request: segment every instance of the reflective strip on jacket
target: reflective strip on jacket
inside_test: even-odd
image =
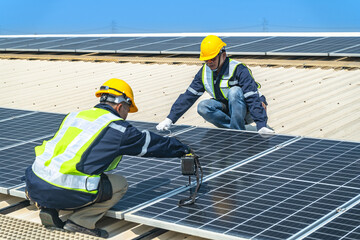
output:
[[[55,186],[67,189],[97,194],[97,190],[100,179],[100,175],[89,175],[79,171],[76,168],[76,164],[79,163],[84,152],[89,148],[96,138],[102,131],[106,127],[112,122],[122,119],[106,110],[98,108],[92,108],[92,109],[79,112],[70,113],[64,120],[60,128],[52,140],[46,141],[42,145],[35,148],[36,158],[32,168],[33,172],[40,178],[49,183]],[[114,169],[120,161],[122,156],[117,156],[108,167],[107,171]]]
[[[226,100],[228,100],[228,96],[229,90],[232,86],[238,85],[238,80],[233,80],[233,76],[236,68],[239,64],[243,64],[242,63],[235,60],[229,59],[229,69],[228,74],[224,74],[221,79],[219,84],[220,90],[223,96]],[[202,80],[205,90],[209,93],[212,98],[216,99],[216,97],[214,87],[214,83],[213,72],[205,63],[202,72]],[[260,97],[262,95],[261,94],[259,91],[255,92],[258,93]],[[260,84],[256,82],[258,86],[258,88],[260,88]],[[256,93],[251,93],[251,94],[255,94]],[[245,97],[247,97],[246,95],[245,93]]]

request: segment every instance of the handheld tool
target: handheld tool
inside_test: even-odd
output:
[[[203,172],[200,164],[199,157],[199,156],[193,153],[189,153],[181,157],[181,167],[182,175],[187,176],[189,176],[189,187],[191,184],[191,176],[196,176],[197,185],[193,194],[190,195],[190,197],[183,199],[180,200],[178,204],[179,206],[190,205],[194,203],[195,203],[196,199],[197,192],[199,191],[202,181],[203,177]]]

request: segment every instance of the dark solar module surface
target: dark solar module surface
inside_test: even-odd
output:
[[[328,37],[330,38],[325,38],[318,41],[316,41],[309,43],[280,50],[282,52],[289,52],[310,53],[327,53],[336,51],[341,49],[359,44],[360,44],[360,38],[358,37]]]
[[[10,120],[12,118],[27,114],[31,113],[35,113],[36,112],[24,110],[20,110],[7,108],[1,108],[0,106],[0,122],[6,120]]]
[[[2,136],[6,136],[6,138],[17,140],[28,141],[39,138],[46,137],[46,136],[50,137],[55,134],[63,119],[65,115],[61,114],[48,113],[42,112],[37,112],[37,113],[5,121],[0,122],[0,131],[2,134]]]
[[[25,183],[20,179],[24,176],[26,168],[30,166],[34,162],[35,156],[34,147],[38,144],[32,143],[27,143],[14,147],[10,149],[0,150],[0,173],[1,171],[0,178],[0,190],[6,191],[6,189],[12,188]]]
[[[137,217],[144,217],[149,220],[147,224],[154,220],[160,221],[164,224],[176,224],[180,232],[183,226],[193,228],[192,232],[199,230],[207,231],[210,238],[216,238],[211,233],[219,233],[231,236],[260,239],[286,239],[320,218],[332,210],[360,194],[360,188],[357,189],[288,179],[269,177],[251,174],[241,174],[232,170],[207,182],[202,188],[196,204],[185,207],[177,207],[178,200],[187,197],[189,193],[185,192],[170,197],[143,209],[132,213],[130,217],[125,215],[125,219],[133,221]]]
[[[222,169],[229,166],[237,163],[240,161],[253,156],[294,138],[293,136],[274,135],[269,137],[263,137],[255,132],[248,132],[232,130],[228,130],[213,128],[197,128],[177,135],[176,137],[183,142],[191,147],[200,157],[201,164],[207,168],[218,168]]]
[[[309,240],[318,240],[322,239],[331,240],[337,240],[341,239],[346,240],[356,240],[360,239],[360,204],[357,204],[356,206],[348,210],[332,221],[314,232],[304,239]]]
[[[258,138],[258,133],[253,133],[234,131],[227,131],[216,129],[197,128],[175,135],[179,140],[190,145],[196,152],[201,155],[201,163],[205,176],[215,173],[223,168],[228,167],[254,154],[267,150],[292,138],[293,137],[278,136],[270,138]],[[181,176],[180,162],[178,158],[168,159],[153,159],[125,156],[121,162],[119,168],[113,172],[126,176],[129,183],[129,191],[124,197],[116,206],[111,209],[114,211],[123,211],[169,192],[188,183],[188,177]],[[208,152],[209,150],[224,147],[225,146],[225,152]],[[232,144],[237,143],[243,146],[240,148],[235,148]],[[220,135],[226,140],[224,141],[219,140]],[[229,155],[228,159],[223,159],[225,155]],[[253,138],[246,143],[246,138]],[[235,137],[241,135],[240,139]],[[133,189],[134,185],[139,186]]]
[[[311,37],[273,37],[275,38],[270,38],[244,45],[239,45],[241,46],[227,48],[227,51],[230,52],[267,52],[286,47],[290,46],[307,42],[315,39],[317,38]]]

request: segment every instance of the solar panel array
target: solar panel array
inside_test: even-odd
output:
[[[180,174],[179,158],[166,159],[125,156],[118,167],[111,173],[124,175],[129,183],[129,188],[123,199],[108,212],[108,216],[207,238],[218,239],[359,239],[360,233],[360,174],[360,143],[352,142],[279,135],[260,135],[254,132],[219,129],[200,128],[191,126],[175,126],[171,134],[190,146],[200,155],[205,177],[195,204],[183,207],[177,207],[178,200],[187,197],[194,190],[195,182],[187,186],[188,178]],[[33,148],[44,140],[52,137],[64,116],[63,114],[37,112],[0,108],[0,157],[1,161],[0,192],[11,195],[24,197],[24,184],[21,180],[25,170],[34,160]],[[156,123],[138,122],[131,123],[140,129],[155,130]]]
[[[0,37],[0,51],[29,51],[52,52],[85,52],[108,53],[128,53],[151,54],[199,54],[201,41],[204,37],[185,37],[181,36],[175,37],[108,37],[85,37]],[[282,36],[262,37],[222,37],[227,44],[227,50],[229,54],[240,55],[261,55],[310,56],[345,56],[360,57],[360,37],[286,37]]]

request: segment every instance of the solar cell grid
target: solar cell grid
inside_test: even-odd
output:
[[[4,41],[0,42],[0,47],[1,49],[5,49],[9,47],[7,46],[12,46],[13,44],[17,44],[23,42],[25,42],[34,38],[6,38]]]
[[[26,168],[31,165],[34,160],[35,156],[34,147],[38,144],[32,143],[27,143],[12,148],[10,149],[0,150],[0,173],[1,171],[0,180],[0,192],[5,193],[11,188],[25,184],[21,179],[24,175]]]
[[[205,171],[210,170],[207,168],[219,168],[221,169],[237,163],[240,161],[255,155],[285,142],[295,138],[291,136],[275,135],[268,137],[263,137],[255,132],[248,132],[232,130],[201,128],[197,128],[177,135],[176,137],[183,142],[191,147],[201,157],[200,160],[203,167],[205,167]]]
[[[282,48],[307,42],[315,39],[317,38],[311,37],[271,37],[273,38],[268,38],[263,40],[257,41],[253,43],[240,45],[241,46],[236,46],[227,48],[228,53],[234,53],[255,52],[267,52]]]
[[[232,237],[268,239],[286,239],[340,205],[356,196],[360,193],[360,189],[355,189],[338,186],[330,186],[325,184],[300,181],[249,174],[242,174],[232,171],[207,181],[195,205],[186,207],[177,207],[175,203],[180,199],[187,196],[187,192],[176,195],[131,214],[125,214],[125,220],[136,221],[152,225],[153,220],[161,221],[161,224],[176,224],[179,231],[183,231],[183,227],[193,228],[192,233],[200,231],[200,236],[218,239],[220,233]]]
[[[352,142],[346,142],[327,140],[304,138],[298,141],[247,164],[239,168],[238,171],[247,172],[269,176],[274,176],[312,182],[318,182],[340,186],[342,185],[350,187],[355,187],[359,186],[360,178],[356,169],[360,169],[360,144]]]
[[[329,223],[322,227],[317,230],[308,236],[303,239],[310,240],[320,240],[318,239],[335,240],[341,239],[346,240],[355,240],[360,239],[360,203],[354,207],[348,210],[344,213]]]
[[[57,114],[51,113],[37,112],[37,113],[17,118],[12,119],[7,121],[0,122],[0,131],[3,135],[15,140],[30,141],[39,138],[50,137],[55,133],[64,117],[64,114]]]
[[[284,49],[281,50],[281,52],[288,52],[309,53],[328,53],[336,51],[344,48],[353,46],[359,44],[360,44],[360,38],[358,37],[328,37],[317,41],[305,44]]]
[[[20,116],[25,114],[34,113],[33,111],[22,110],[7,108],[1,108],[0,106],[0,121],[9,120],[9,118],[12,118]]]
[[[39,44],[54,44],[58,41],[65,38],[51,37],[39,38],[41,37],[37,38],[29,39],[27,41],[23,41],[18,43],[11,44],[13,45],[8,45],[7,48],[8,50],[15,49],[25,50],[26,49],[37,49],[37,48],[33,46],[37,46]]]

